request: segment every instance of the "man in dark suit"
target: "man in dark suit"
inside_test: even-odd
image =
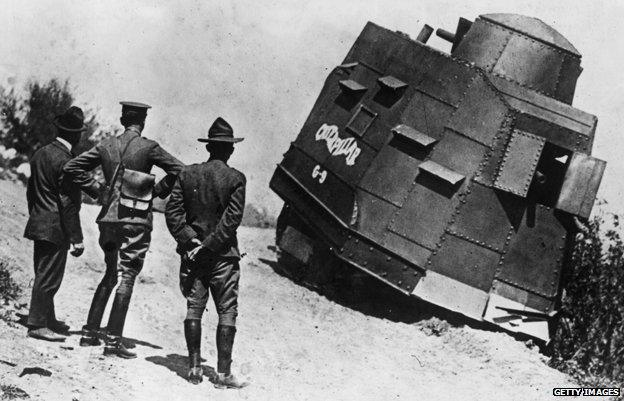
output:
[[[223,118],[218,118],[210,128],[206,139],[202,138],[199,142],[207,142],[206,148],[211,155],[207,162],[191,165],[184,168],[175,182],[165,213],[168,228],[178,244],[177,252],[181,254],[181,289],[187,300],[187,314],[184,323],[185,336],[190,360],[188,380],[195,385],[202,381],[202,374],[200,350],[201,342],[201,320],[210,292],[214,300],[219,319],[216,336],[218,358],[215,388],[239,388],[248,384],[239,382],[231,372],[231,358],[236,326],[240,255],[236,233],[241,222],[245,203],[246,178],[242,173],[227,165],[227,161],[233,152],[234,144],[243,138],[234,138],[231,126]]]
[[[80,108],[73,106],[62,115],[56,117],[54,121],[58,134],[55,140],[36,151],[30,160],[31,172],[27,188],[27,197],[29,216],[24,236],[34,241],[34,266],[35,274],[28,318],[28,337],[50,341],[64,341],[65,337],[58,333],[66,333],[70,327],[56,319],[54,297],[61,284],[65,269],[68,247],[72,256],[80,256],[84,249],[79,214],[81,199],[80,189],[67,180],[62,171],[64,164],[72,158],[71,148],[80,140],[81,133],[86,129],[83,112]]]
[[[124,358],[136,358],[135,354],[126,349],[121,339],[126,316],[135,280],[143,267],[144,259],[150,245],[153,215],[151,201],[152,195],[164,198],[169,194],[175,178],[184,165],[157,144],[157,142],[141,137],[149,105],[133,102],[121,102],[122,110],[120,122],[126,128],[120,135],[105,139],[90,150],[85,152],[67,163],[64,170],[88,195],[101,199],[103,207],[97,219],[100,231],[99,243],[105,254],[106,272],[94,295],[80,342],[81,346],[100,345],[98,334],[104,311],[112,291],[117,283],[119,273],[121,280],[116,292],[108,321],[106,343],[103,354],[118,356]],[[123,203],[120,178],[115,178],[116,173],[128,170],[140,175],[148,176],[154,164],[163,169],[167,175],[149,191],[147,200],[139,200],[145,206],[141,208],[128,207],[128,203]],[[106,186],[83,174],[101,165],[106,182]],[[123,168],[119,171],[120,163]]]

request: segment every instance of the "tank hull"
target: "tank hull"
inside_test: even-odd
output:
[[[384,282],[397,290],[476,319],[488,321],[509,330],[548,340],[548,319],[555,314],[560,293],[560,279],[568,247],[575,233],[574,217],[588,217],[605,163],[590,156],[597,118],[548,95],[522,85],[470,61],[445,53],[369,22],[342,63],[330,73],[307,121],[274,173],[270,185],[306,228],[283,225],[277,244],[306,263],[313,253],[314,243],[322,243],[335,258]],[[468,44],[461,42],[454,45],[455,51],[467,53]],[[469,30],[463,33],[464,40],[475,35]]]

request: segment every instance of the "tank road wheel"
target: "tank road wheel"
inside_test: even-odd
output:
[[[277,261],[276,270],[281,274],[291,279],[296,282],[300,282],[300,277],[305,269],[304,264],[298,259],[280,247],[286,231],[290,224],[295,224],[299,222],[294,220],[297,216],[292,216],[289,205],[285,203],[277,219],[276,226],[276,237]],[[290,236],[290,230],[287,235]]]
[[[277,220],[276,233],[277,261],[277,270],[297,283],[317,290],[321,290],[334,282],[337,260],[325,244],[317,239],[312,231],[292,210],[286,203]]]

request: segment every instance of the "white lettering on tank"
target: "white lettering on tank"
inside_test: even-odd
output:
[[[321,170],[320,165],[316,165],[313,170],[312,175],[312,176],[315,180],[318,176],[318,182],[322,184],[325,180],[327,176],[327,171],[325,170]]]
[[[349,166],[353,166],[361,150],[358,146],[356,139],[352,137],[342,139],[339,135],[338,127],[334,125],[323,124],[318,130],[314,136],[317,141],[322,140],[326,141],[327,147],[331,155],[335,156],[344,155],[346,158],[346,164]]]

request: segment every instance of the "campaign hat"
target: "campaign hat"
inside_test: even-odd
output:
[[[218,142],[235,143],[243,141],[244,138],[238,138],[234,137],[232,128],[229,123],[219,116],[213,123],[209,129],[206,138],[198,138],[198,142]]]

